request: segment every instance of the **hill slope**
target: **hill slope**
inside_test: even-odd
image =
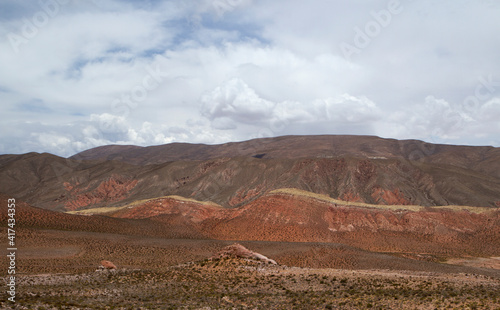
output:
[[[242,240],[296,242],[330,242],[346,244],[375,252],[429,253],[446,256],[452,254],[456,256],[473,255],[494,256],[500,253],[500,210],[456,206],[450,207],[386,206],[344,202],[320,195],[294,189],[280,189],[262,196],[238,208],[224,209],[219,206],[173,196],[154,198],[118,208],[94,209],[79,211],[88,214],[105,214],[112,217],[126,219],[145,219],[174,226],[190,227],[194,231],[204,232],[206,237],[222,240]]]
[[[144,147],[112,145],[99,147],[79,153],[71,157],[72,159],[85,160],[118,160],[124,162],[143,165],[148,164],[155,164],[181,160],[205,160],[223,157],[245,157],[254,156],[258,158],[287,158],[291,159],[304,158],[326,158],[349,157],[372,158],[396,158],[429,163],[448,164],[489,174],[496,177],[500,177],[500,149],[487,146],[462,146],[433,144],[415,140],[405,140],[385,139],[373,136],[329,135],[320,135],[316,136],[284,136],[272,138],[263,138],[240,142],[227,143],[218,145],[190,144],[186,143],[173,143],[164,145]]]
[[[410,204],[427,206],[444,205],[466,205],[482,207],[495,207],[500,205],[499,149],[488,147],[471,147],[432,145],[417,141],[402,141],[360,136],[323,136],[301,137],[291,136],[225,144],[217,146],[176,144],[145,148],[128,146],[111,146],[90,150],[70,159],[61,158],[53,155],[32,153],[20,155],[0,155],[0,184],[2,191],[42,208],[65,211],[107,206],[119,206],[138,200],[169,195],[177,195],[216,203],[226,208],[239,207],[273,190],[281,188],[295,188],[325,195],[342,200],[379,204]],[[434,151],[423,157],[415,156],[424,149]],[[112,154],[120,154],[120,160],[105,160],[111,157],[118,159]],[[89,160],[75,160],[84,156]]]

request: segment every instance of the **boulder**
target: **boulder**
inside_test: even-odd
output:
[[[237,243],[224,247],[221,251],[217,252],[211,259],[234,258],[245,258],[257,260],[272,264],[277,264],[275,260],[270,259],[263,255],[252,251]]]
[[[111,262],[106,260],[103,260],[100,262],[102,267],[105,269],[117,269],[116,265]]]

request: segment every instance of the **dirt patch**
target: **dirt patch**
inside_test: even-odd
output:
[[[111,306],[122,309],[327,309],[479,309],[495,309],[500,299],[500,280],[485,276],[469,274],[449,274],[422,272],[375,270],[362,270],[314,269],[271,265],[246,259],[225,259],[216,261],[203,260],[170,267],[160,272],[151,270],[125,269],[77,274],[32,276],[19,276],[16,309],[66,309],[103,309]],[[10,305],[0,300],[0,307],[6,310]]]
[[[121,268],[135,268],[155,270],[162,270],[178,264],[206,259],[235,241],[230,240],[188,239],[173,239],[133,236],[119,234],[46,230],[18,229],[19,250],[18,273],[25,274],[90,272],[96,270],[103,259],[111,261]],[[245,247],[274,260],[279,264],[290,266],[317,268],[341,268],[355,270],[383,269],[390,270],[408,270],[418,272],[471,273],[500,277],[500,271],[472,266],[460,266],[402,257],[393,254],[377,253],[338,243],[277,242],[261,241],[238,241]],[[1,255],[0,261],[7,264],[7,256]],[[6,249],[6,244],[1,244],[0,247]]]
[[[75,246],[70,246],[48,247],[42,247],[30,246],[28,247],[23,247],[18,250],[20,260],[21,259],[44,259],[65,258],[69,258],[78,256],[84,253],[79,247]]]
[[[471,267],[484,268],[495,269],[500,270],[500,257],[481,258],[471,257],[469,258],[456,258],[448,259],[446,262],[447,264],[467,266]]]

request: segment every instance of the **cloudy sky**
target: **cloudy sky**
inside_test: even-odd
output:
[[[31,1],[1,0],[0,12],[0,153],[48,152],[63,156],[69,156],[86,149],[107,144],[155,145],[173,142],[218,143],[292,134],[359,134],[401,139],[421,139],[427,142],[500,146],[500,3],[495,0],[348,0],[152,0],[148,1],[88,0],[51,0]]]

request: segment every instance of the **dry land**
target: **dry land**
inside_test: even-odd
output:
[[[437,262],[441,260],[433,256],[371,252],[341,244],[327,243],[259,242],[255,241],[241,242],[246,247],[276,260],[279,265],[275,266],[243,259],[207,260],[211,255],[234,241],[153,238],[118,234],[49,230],[20,229],[17,267],[17,301],[14,305],[2,298],[0,308],[5,309],[500,309],[500,271],[490,268],[453,265]],[[114,271],[96,271],[101,259],[109,259],[119,267]],[[7,263],[3,254],[3,266]]]
[[[218,261],[206,260],[169,267],[162,270],[136,269],[124,269],[76,274],[26,275],[19,279],[19,292],[18,301],[14,307],[4,302],[0,305],[4,309],[212,309],[500,309],[500,278],[468,274],[445,274],[430,272],[410,272],[406,271],[318,269],[267,265],[254,261],[238,259],[227,259]]]

